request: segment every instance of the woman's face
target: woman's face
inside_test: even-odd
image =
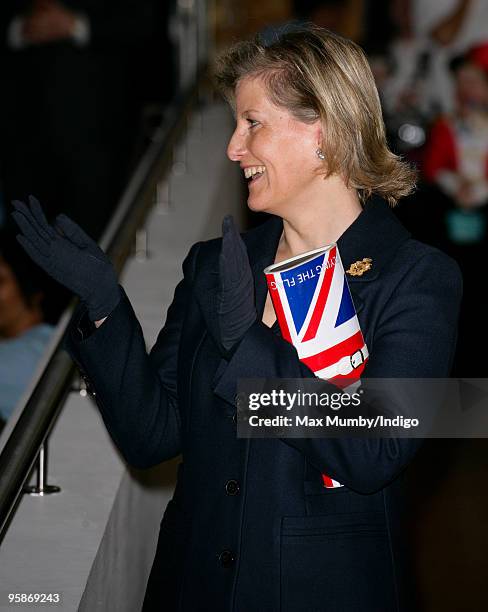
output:
[[[306,124],[296,119],[284,108],[275,106],[267,97],[265,87],[259,78],[244,78],[238,84],[236,90],[236,127],[227,148],[227,154],[230,159],[239,163],[246,177],[255,171],[254,178],[248,180],[249,195],[248,204],[253,211],[265,211],[283,216],[289,206],[296,206],[307,202],[317,188],[321,178],[318,173],[319,169],[323,168],[316,154],[321,138],[320,121]]]
[[[459,68],[456,74],[456,87],[458,99],[462,105],[472,108],[480,108],[484,109],[488,108],[488,79],[483,70],[474,64],[468,63]]]

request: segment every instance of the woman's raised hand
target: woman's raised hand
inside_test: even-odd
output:
[[[11,213],[22,233],[17,235],[17,239],[27,253],[45,272],[74,293],[86,304],[89,318],[93,321],[99,320],[108,315],[117,305],[121,296],[114,267],[100,247],[74,222],[64,214],[56,216],[54,227],[49,224],[37,199],[30,195],[28,205],[20,201],[11,202],[16,210]]]
[[[217,312],[219,336],[220,343],[226,352],[230,352],[240,341],[245,333],[257,319],[257,314],[255,305],[254,282],[246,247],[234,224],[232,216],[226,216],[223,221],[222,228],[223,235],[221,251],[219,261],[219,272],[220,282],[217,300],[218,304]]]

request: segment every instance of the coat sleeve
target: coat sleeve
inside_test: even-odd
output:
[[[462,289],[462,278],[459,268],[455,262],[440,251],[429,251],[411,266],[390,297],[375,332],[372,353],[362,376],[373,378],[442,378],[450,375],[457,337],[457,326]],[[412,438],[362,438],[285,438],[283,442],[299,450],[315,468],[337,480],[349,488],[361,493],[371,493],[384,487],[404,469],[412,459],[422,441]],[[237,378],[299,378],[314,377],[313,372],[299,361],[297,353],[293,346],[275,334],[263,323],[257,322],[247,332],[215,387],[215,392],[229,402],[234,403]],[[388,413],[388,398],[381,398],[382,406],[377,406],[377,412]],[[338,388],[331,384],[323,383],[330,387],[330,392],[337,392]]]
[[[196,243],[183,263],[184,278],[176,287],[173,301],[168,310],[165,324],[149,354],[147,352],[142,330],[127,296],[121,287],[122,297],[118,305],[101,326],[85,339],[80,339],[80,321],[85,315],[85,309],[81,306],[75,311],[65,339],[65,347],[82,372],[86,375],[95,393],[95,398],[110,435],[128,463],[139,468],[150,467],[181,453],[180,420],[178,405],[177,372],[178,351],[198,247]]]

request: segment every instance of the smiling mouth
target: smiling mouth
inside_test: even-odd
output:
[[[248,179],[247,178],[248,185],[255,183],[261,179],[264,173],[256,173]]]

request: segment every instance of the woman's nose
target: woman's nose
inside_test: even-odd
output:
[[[245,142],[245,137],[236,129],[233,134],[229,142],[227,149],[227,155],[231,161],[239,161],[245,152],[246,151]]]

